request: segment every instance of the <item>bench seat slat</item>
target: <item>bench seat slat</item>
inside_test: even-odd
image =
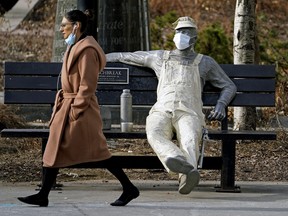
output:
[[[221,139],[230,140],[276,140],[276,131],[225,131],[209,130],[209,138],[216,140],[223,140]],[[2,137],[16,137],[37,138],[48,138],[49,133],[49,129],[4,129],[0,132]],[[106,138],[131,139],[146,139],[146,135],[145,131],[141,132],[121,132],[118,130],[103,130],[104,134]]]
[[[113,155],[111,159],[111,163],[114,164],[115,167],[131,169],[164,169],[164,168],[157,156],[153,156],[137,155],[134,156],[130,155]],[[220,170],[221,168],[222,162],[221,157],[204,157],[203,162],[202,169],[216,170]],[[97,162],[88,162],[90,163],[85,163],[69,166],[71,168],[107,168],[107,165]]]

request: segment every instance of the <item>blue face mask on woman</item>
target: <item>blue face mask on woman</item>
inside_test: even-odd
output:
[[[72,32],[68,37],[69,38],[65,39],[65,42],[68,44],[66,45],[70,45],[70,46],[74,44],[75,44],[76,38],[76,34]]]
[[[67,39],[65,39],[65,43],[66,41],[67,45],[71,45],[70,46],[74,44],[75,44],[76,40],[76,34],[75,33],[77,29],[77,25],[75,24],[74,23],[73,30],[70,35],[69,35]]]

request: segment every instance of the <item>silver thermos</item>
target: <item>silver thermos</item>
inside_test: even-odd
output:
[[[132,113],[132,96],[129,89],[123,89],[123,92],[120,97],[120,117],[121,131],[124,132],[131,132],[133,128]]]

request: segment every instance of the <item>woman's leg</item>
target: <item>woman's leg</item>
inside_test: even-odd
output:
[[[41,188],[39,192],[36,194],[25,197],[18,197],[18,200],[27,204],[37,205],[47,207],[49,202],[48,197],[52,187],[56,179],[59,169],[57,168],[51,168],[43,167],[43,183]]]
[[[59,172],[59,168],[51,168],[43,167],[43,176],[44,174],[43,184],[39,192],[39,193],[42,197],[46,197],[48,198],[50,192],[56,180],[58,172]]]
[[[130,201],[138,197],[139,195],[139,191],[136,186],[135,187],[131,181],[130,181],[128,177],[121,168],[115,168],[108,167],[107,169],[119,180],[122,186],[123,190],[123,192],[119,198],[114,202],[109,205],[116,206],[123,206],[127,205]]]

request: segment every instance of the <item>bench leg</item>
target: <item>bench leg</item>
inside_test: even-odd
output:
[[[220,187],[215,191],[219,192],[241,192],[240,187],[235,186],[235,162],[236,144],[236,140],[229,141],[223,140],[222,143],[222,160],[221,179],[221,183]]]

